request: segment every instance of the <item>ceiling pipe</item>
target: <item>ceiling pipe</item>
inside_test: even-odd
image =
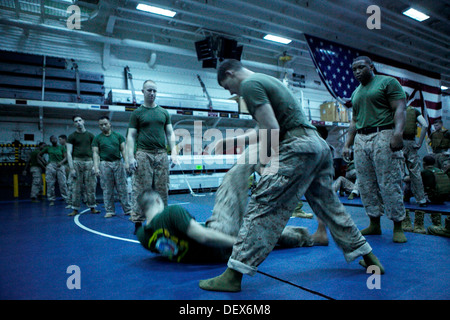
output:
[[[197,55],[195,51],[147,42],[129,39],[120,39],[79,30],[72,30],[67,28],[42,24],[36,24],[31,22],[4,18],[0,18],[0,24],[17,27],[26,30],[34,30],[76,38],[80,38],[84,40],[119,46],[130,47],[166,53],[170,53],[180,55],[197,58]],[[243,60],[242,63],[249,67],[252,67],[279,72],[293,73],[294,69],[282,68],[275,65]]]

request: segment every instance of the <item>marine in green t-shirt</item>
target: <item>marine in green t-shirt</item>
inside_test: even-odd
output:
[[[251,114],[254,114],[258,107],[268,103],[272,106],[280,128],[280,138],[288,131],[300,127],[315,128],[306,117],[298,100],[290,90],[285,90],[284,84],[277,79],[271,76],[259,73],[254,73],[243,81],[240,87],[240,94],[244,99]]]
[[[343,149],[343,153],[344,157],[350,158],[351,151],[357,131],[366,134],[372,132],[373,128],[381,128],[383,129],[392,127],[394,131],[390,141],[390,147],[392,151],[400,151],[403,147],[403,134],[406,118],[406,95],[398,81],[392,77],[379,75],[375,75],[374,71],[375,67],[371,59],[364,56],[360,56],[353,61],[352,68],[353,74],[360,84],[353,93],[351,99],[351,103],[353,111],[353,116],[350,125],[346,142]]]
[[[259,125],[258,138],[262,137],[263,130],[267,130],[267,136],[274,137],[279,130],[281,139],[267,139],[267,141],[257,141],[268,150],[274,150],[277,159],[261,171],[261,177],[247,207],[247,211],[225,271],[220,276],[199,281],[199,287],[205,290],[235,292],[240,291],[243,275],[254,275],[258,267],[274,248],[282,233],[288,219],[298,203],[297,196],[307,193],[309,202],[319,204],[322,219],[334,222],[327,224],[333,236],[339,233],[343,237],[333,237],[336,241],[342,243],[341,248],[355,253],[353,259],[358,255],[362,255],[367,266],[377,264],[383,270],[366,241],[361,235],[358,229],[344,209],[332,187],[332,159],[329,147],[313,126],[309,126],[299,104],[294,102],[290,93],[286,92],[281,93],[276,91],[288,91],[288,88],[270,77],[256,74],[251,70],[243,66],[240,61],[233,59],[223,61],[217,70],[217,79],[220,86],[231,93],[242,96],[249,107],[250,112]],[[302,170],[305,168],[315,168],[310,170]],[[282,97],[288,98],[285,102]],[[276,161],[279,165],[273,165]]]
[[[47,146],[40,152],[39,151],[39,155],[41,158],[44,154],[48,154],[48,162],[51,163],[56,163],[61,165],[65,162],[66,158],[66,149],[64,146],[58,145],[58,142],[57,137],[52,135],[50,138],[51,145]]]
[[[43,159],[38,157],[39,153],[43,151],[46,146],[47,145],[43,142],[39,143],[38,148],[37,148],[30,153],[29,158],[23,171],[23,174],[26,175],[26,171],[30,168],[33,167],[37,167],[41,169],[45,169],[46,164],[43,160]]]
[[[224,261],[229,257],[235,238],[199,224],[183,207],[176,205],[164,207],[161,196],[155,191],[151,190],[145,190],[137,199],[138,204],[142,209],[146,217],[146,221],[145,225],[139,228],[136,233],[138,239],[142,246],[151,252],[158,253],[172,261],[177,262],[203,262]]]
[[[131,114],[129,122],[129,128],[135,128],[138,132],[136,146],[138,150],[143,150],[150,151],[160,149],[166,149],[166,133],[165,129],[167,125],[171,125],[171,119],[169,113],[164,109],[158,105],[152,108],[142,105]]]
[[[42,195],[43,188],[42,179],[42,173],[45,168],[46,163],[42,162],[43,159],[38,156],[41,151],[45,148],[46,144],[44,142],[40,142],[37,149],[36,149],[31,152],[28,160],[22,173],[25,177],[29,168],[32,177],[31,186],[31,192],[30,197],[33,202],[39,202],[37,199],[38,196]]]
[[[135,199],[146,187],[151,187],[157,190],[163,197],[164,203],[167,204],[169,189],[169,160],[167,155],[166,142],[171,152],[170,160],[176,165],[178,152],[176,146],[176,139],[169,113],[156,103],[157,87],[156,83],[152,80],[148,80],[143,83],[142,91],[144,96],[144,103],[132,113],[130,117],[126,141],[128,167],[133,174],[133,210],[131,216],[132,221],[135,223],[135,231],[141,225],[145,218],[136,205]]]
[[[122,147],[125,142],[125,138],[119,133],[112,130],[109,135],[102,133],[96,136],[95,137],[92,143],[92,147],[98,148],[100,160],[103,161],[117,161],[122,159],[121,151]]]
[[[218,249],[202,244],[188,236],[187,233],[191,220],[195,220],[186,209],[178,205],[166,206],[163,211],[157,215],[147,224],[139,229],[136,234],[138,239],[144,248],[154,253],[158,253],[170,260],[174,262],[204,262],[225,261],[232,250],[229,250],[228,255],[221,256]]]
[[[74,159],[85,160],[92,160],[92,150],[91,145],[93,140],[95,136],[91,132],[84,130],[86,131],[80,132],[76,131],[69,135],[67,143],[71,144],[73,148],[72,149],[72,156]]]
[[[128,197],[126,173],[125,170],[127,167],[125,147],[125,138],[120,134],[112,130],[110,119],[106,116],[102,116],[98,121],[99,127],[102,132],[93,139],[92,147],[94,163],[93,168],[94,174],[100,177],[100,182],[103,192],[103,200],[105,205],[106,213],[105,218],[109,218],[115,215],[115,209],[114,198],[115,200],[114,190],[117,190],[117,195],[120,200],[123,210],[125,214],[130,214],[131,208]],[[121,161],[123,155],[125,162]]]
[[[363,86],[361,83],[353,93],[351,98],[352,100],[353,116],[356,121],[356,129],[372,127],[377,127],[389,125],[394,125],[394,117],[395,111],[390,104],[393,101],[401,99],[405,99],[405,94],[399,82],[393,77],[379,75],[375,75],[371,81]]]
[[[405,209],[403,200],[401,168],[404,164],[403,154],[399,151],[403,150],[403,134],[406,118],[406,96],[399,82],[392,77],[375,74],[375,65],[369,57],[361,56],[355,59],[352,64],[353,74],[360,84],[353,93],[351,98],[353,114],[343,152],[344,158],[350,158],[351,150],[354,144],[354,158],[361,198],[370,220],[370,226],[360,231],[364,235],[381,235],[380,217],[384,215],[393,221],[394,226],[393,235],[393,242],[400,243],[408,242],[402,228],[402,222],[405,217]]]
[[[41,160],[38,156],[42,149],[37,148],[30,153],[29,158],[29,162],[28,160],[29,165],[26,166],[29,167],[38,167],[42,169],[46,169],[45,168],[46,163]]]
[[[86,205],[90,208],[92,213],[99,213],[100,211],[96,210],[96,193],[95,195],[97,180],[94,174],[92,174],[93,162],[93,154],[91,145],[94,138],[94,135],[86,130],[84,120],[79,114],[72,117],[72,118],[76,131],[69,135],[66,146],[67,148],[67,158],[70,170],[70,174],[73,178],[72,212],[67,215],[72,216],[77,215],[80,208],[82,187],[83,189],[85,186],[87,198]]]

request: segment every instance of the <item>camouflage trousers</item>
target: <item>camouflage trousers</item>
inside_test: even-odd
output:
[[[393,221],[398,222],[403,220],[405,216],[405,209],[403,201],[402,182],[402,176],[403,154],[402,150],[394,152],[390,149],[390,140],[394,130],[384,130],[382,131],[366,135],[362,134],[356,134],[354,145],[354,151],[355,167],[357,172],[358,182],[361,200],[369,217],[380,217],[386,212],[387,217]]]
[[[230,258],[228,262],[228,267],[247,275],[254,275],[258,266],[267,257],[279,240],[287,223],[299,201],[300,197],[304,194],[314,213],[327,225],[333,238],[338,246],[342,249],[346,260],[351,261],[360,256],[370,253],[372,249],[345,210],[337,195],[332,188],[334,171],[330,148],[314,129],[304,129],[304,133],[298,136],[294,136],[281,141],[277,167],[272,161],[269,166],[262,168],[261,177],[251,197]]]
[[[67,204],[70,205],[72,204],[73,190],[74,181],[73,183],[73,177],[70,173],[66,171],[66,175],[67,191]]]
[[[76,174],[73,178],[72,201],[71,205],[73,210],[79,210],[81,202],[83,186],[85,187],[87,197],[86,201],[86,205],[90,208],[96,208],[96,191],[97,179],[95,175],[92,171],[93,165],[93,161],[91,160],[86,161],[80,160],[74,160],[73,163]]]
[[[41,168],[36,166],[35,166],[30,167],[31,178],[32,176],[31,191],[30,198],[36,198],[41,195],[42,195],[43,189],[42,170]]]
[[[138,150],[136,153],[136,158],[138,165],[133,175],[132,184],[132,207],[131,220],[134,222],[141,222],[145,221],[145,216],[137,204],[137,197],[146,189],[151,188],[159,193],[166,207],[168,203],[169,179],[169,162],[166,150],[162,149],[161,150],[149,151]]]
[[[131,214],[131,208],[128,197],[127,183],[126,172],[123,163],[120,159],[119,161],[109,162],[111,161],[101,161],[99,167],[101,175],[100,178],[100,184],[102,188],[105,208],[107,214],[115,214],[114,195],[114,189],[116,189],[120,201],[125,214]]]
[[[75,182],[74,178],[70,173],[66,171],[67,191],[67,204],[70,205],[72,204],[73,192]],[[87,200],[86,187],[87,186],[83,185],[81,187],[81,200],[84,202],[88,201]]]
[[[404,144],[403,151],[406,168],[408,169],[411,183],[411,192],[413,193],[415,200],[419,203],[426,203],[426,199],[421,174],[421,161],[417,151],[418,150],[414,148],[415,144],[415,140],[404,140]]]
[[[55,190],[56,180],[58,183],[60,193],[63,199],[67,202],[67,192],[66,171],[64,165],[59,166],[54,162],[50,162],[46,167],[46,174],[47,196],[49,201],[56,201]]]
[[[248,177],[257,170],[258,165],[238,161],[225,175],[222,182],[217,191],[215,197],[215,202],[212,215],[205,223],[206,227],[217,230],[229,235],[237,236],[242,225],[248,202]],[[307,229],[302,227],[286,226],[283,231],[277,244],[283,247],[305,247],[312,246],[314,242],[311,237]],[[253,145],[248,148],[246,148],[240,158],[248,158],[248,154],[257,146]],[[224,252],[229,256],[230,252]]]

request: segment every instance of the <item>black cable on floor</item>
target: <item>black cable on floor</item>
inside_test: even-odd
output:
[[[298,285],[288,281],[282,279],[271,275],[260,271],[258,270],[257,272],[261,274],[277,280],[291,285],[303,290],[330,300],[337,300],[326,295],[304,287]]]
[[[129,219],[129,214],[128,216],[126,215],[121,216],[119,215],[115,215],[115,217],[117,217],[123,220],[129,221],[131,223],[135,223]]]

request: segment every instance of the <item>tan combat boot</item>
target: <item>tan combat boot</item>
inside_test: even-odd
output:
[[[415,213],[414,223],[414,227],[413,232],[418,233],[425,234],[426,232],[425,228],[424,227],[424,219],[425,213],[424,211],[416,210]]]

